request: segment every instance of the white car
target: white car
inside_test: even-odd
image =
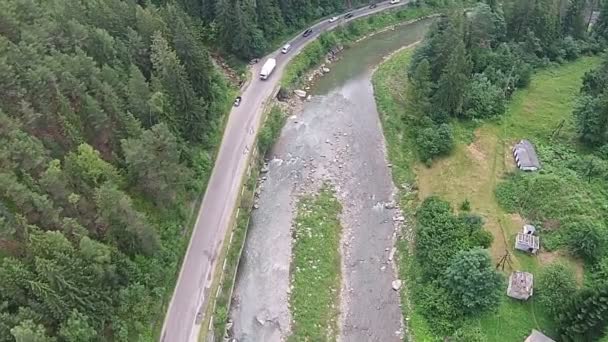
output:
[[[400,3],[401,0],[390,0],[390,4],[395,4]]]
[[[339,17],[335,16],[329,19],[330,24],[331,23],[332,23],[338,20],[338,18]]]
[[[285,44],[282,48],[281,52],[284,54],[286,54],[290,51],[292,46],[289,44]]]

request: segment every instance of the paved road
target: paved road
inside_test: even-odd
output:
[[[285,66],[294,55],[323,32],[334,28],[345,21],[342,18],[333,24],[325,20],[312,26],[313,32],[309,37],[298,36],[291,41],[292,49],[287,55],[276,51],[262,59],[253,69],[254,77],[242,94],[243,99],[240,105],[231,111],[217,158],[197,219],[162,329],[161,342],[196,342],[201,326],[196,319],[197,313],[205,308],[211,295],[209,291],[220,252],[235,208],[243,175],[246,171],[248,158],[256,135],[260,126],[261,118],[265,103],[269,101],[279,83]],[[370,9],[366,7],[351,11],[354,15],[350,20],[406,4],[408,0],[391,6],[387,1],[379,3],[376,8]],[[274,56],[277,60],[276,68],[268,80],[262,81],[257,76],[265,60]]]

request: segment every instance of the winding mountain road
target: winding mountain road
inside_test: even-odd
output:
[[[342,17],[332,24],[325,20],[312,26],[313,33],[307,37],[300,35],[290,41],[293,49],[287,54],[283,54],[278,50],[263,58],[253,69],[253,77],[250,83],[242,92],[242,101],[239,107],[234,107],[230,114],[209,183],[203,199],[174,291],[164,322],[161,335],[161,342],[196,342],[201,328],[200,321],[196,319],[199,312],[204,312],[211,296],[209,292],[217,265],[218,259],[234,212],[236,208],[236,203],[255,137],[259,129],[263,112],[266,102],[270,100],[278,86],[286,64],[305,46],[324,32],[333,29],[344,22],[407,4],[409,1],[403,1],[392,6],[388,1],[378,3],[376,8],[371,9],[367,7],[352,10],[353,17],[347,20]],[[277,66],[268,80],[260,80],[258,76],[262,65],[270,57],[276,58]]]

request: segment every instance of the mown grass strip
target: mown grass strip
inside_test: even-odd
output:
[[[293,289],[291,293],[290,302],[292,314],[292,335],[289,340],[298,341],[318,341],[335,340],[338,333],[339,300],[341,275],[341,260],[339,248],[341,229],[339,218],[342,209],[331,188],[326,185],[315,195],[302,198],[298,203],[294,229],[293,258],[291,268]]]

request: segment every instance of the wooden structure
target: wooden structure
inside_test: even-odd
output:
[[[540,247],[539,237],[531,234],[518,233],[516,237],[515,249],[530,253],[535,254],[537,253]]]
[[[533,294],[533,274],[526,272],[515,271],[511,273],[508,283],[507,294],[509,297],[521,300],[526,300],[530,298]]]

